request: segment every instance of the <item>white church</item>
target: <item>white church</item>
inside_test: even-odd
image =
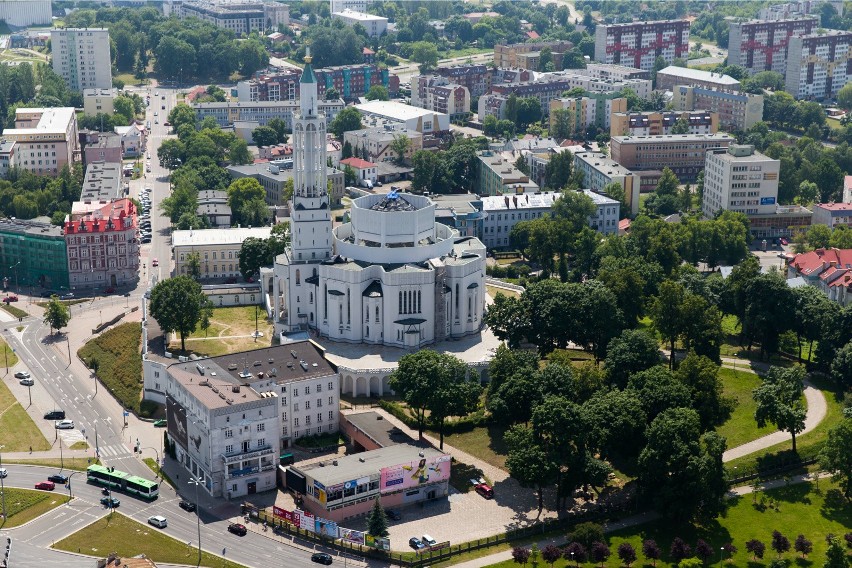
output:
[[[326,180],[326,117],[317,110],[317,84],[308,56],[300,84],[300,108],[293,121],[294,193],[291,205],[291,243],[287,250],[276,258],[271,283],[273,317],[276,333],[284,335],[310,331],[330,340],[412,348],[481,331],[485,305],[485,245],[475,237],[460,237],[454,228],[435,222],[435,205],[426,197],[396,192],[366,196],[353,200],[350,222],[333,228]]]

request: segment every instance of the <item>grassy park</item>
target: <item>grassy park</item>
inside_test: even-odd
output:
[[[0,430],[3,434],[2,441],[5,452],[26,451],[31,447],[35,451],[41,451],[50,449],[50,444],[44,437],[27,413],[25,409],[16,399],[5,383],[0,383]]]
[[[124,323],[109,330],[91,340],[78,350],[78,356],[90,367],[92,359],[96,359],[98,363],[97,375],[106,388],[127,408],[139,412],[140,408],[142,385],[142,366],[140,354],[141,344],[141,323]]]
[[[168,536],[161,530],[148,525],[141,524],[118,512],[114,512],[53,545],[55,549],[101,557],[114,551],[124,558],[144,554],[154,562],[185,565],[196,565],[198,549]],[[201,566],[212,568],[240,568],[241,565],[202,551]]]
[[[0,519],[0,528],[9,529],[20,526],[69,501],[69,497],[60,493],[53,493],[33,490],[5,487],[5,499],[7,515],[7,519]]]
[[[228,307],[215,308],[210,319],[210,327],[204,331],[199,324],[196,329],[187,339],[186,343],[187,351],[202,356],[218,356],[224,354],[269,347],[273,331],[273,325],[267,321],[266,313],[261,307],[257,306],[257,328],[263,335],[256,340],[252,335],[255,331],[255,305],[250,306]],[[180,338],[174,335],[169,346],[169,350],[175,352],[180,351]]]

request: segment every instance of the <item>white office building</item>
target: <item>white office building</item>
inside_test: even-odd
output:
[[[704,190],[702,210],[705,217],[712,218],[719,210],[728,210],[743,213],[747,215],[773,215],[776,211],[780,165],[780,161],[772,159],[758,152],[750,145],[733,145],[726,149],[722,148],[709,150],[706,155],[704,174]]]
[[[367,33],[370,37],[379,37],[384,34],[388,26],[388,18],[348,9],[345,9],[339,12],[332,12],[332,18],[341,20],[349,26],[353,26],[356,24],[360,24],[366,29]]]
[[[112,85],[109,31],[103,28],[66,28],[51,30],[51,46],[54,71],[63,78],[71,90],[81,92],[87,89],[111,89]]]

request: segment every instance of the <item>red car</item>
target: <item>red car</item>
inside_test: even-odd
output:
[[[48,481],[42,481],[44,482],[39,482],[34,485],[35,489],[45,490],[52,491],[55,489],[55,483]]]
[[[19,300],[18,296],[14,295],[8,295],[2,300],[6,303],[15,302],[19,301]]]
[[[107,294],[111,294],[115,293],[116,289],[113,287],[109,287],[105,289],[105,293]]]

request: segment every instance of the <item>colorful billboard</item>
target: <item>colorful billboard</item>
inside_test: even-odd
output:
[[[320,518],[316,518],[314,532],[319,535],[333,539],[338,537],[338,526],[336,522],[329,520]]]
[[[447,455],[420,458],[419,460],[382,469],[380,473],[381,477],[380,486],[381,494],[400,490],[415,488],[425,485],[450,480],[451,456]]]
[[[361,545],[365,544],[365,533],[357,530],[340,527],[338,530],[339,534],[339,538],[347,542]]]

